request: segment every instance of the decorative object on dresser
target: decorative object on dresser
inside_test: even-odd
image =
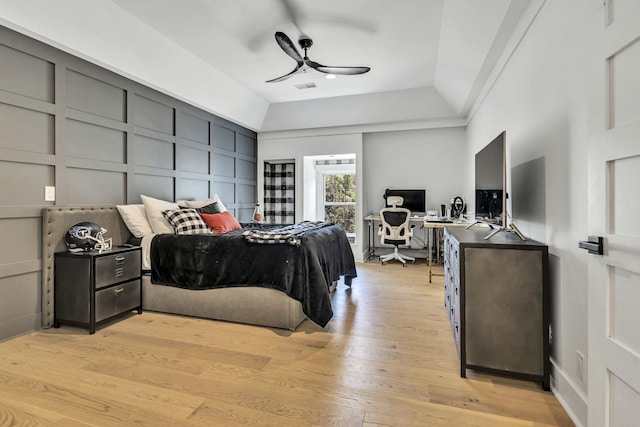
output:
[[[549,318],[550,312],[548,258],[548,246],[531,240],[523,241],[513,233],[499,233],[489,241],[485,240],[486,229],[445,228],[445,305],[448,310],[451,325],[460,360],[460,377],[466,377],[466,370],[470,369],[540,381],[544,390],[550,390],[550,367]]]
[[[55,254],[55,302],[54,327],[59,327],[61,323],[85,326],[89,328],[89,333],[94,335],[97,323],[136,309],[139,315],[142,311],[141,286],[141,247],[132,247],[115,247],[109,250],[74,252],[60,252]]]

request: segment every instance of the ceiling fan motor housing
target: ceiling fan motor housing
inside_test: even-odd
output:
[[[304,34],[302,34],[299,38],[298,42],[302,49],[306,49],[310,48],[313,44],[313,40],[308,36]]]

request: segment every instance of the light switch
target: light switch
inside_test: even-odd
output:
[[[49,201],[51,202],[55,201],[55,186],[45,186],[45,201]]]

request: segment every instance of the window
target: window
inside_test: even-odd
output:
[[[344,228],[351,243],[355,243],[355,236],[356,194],[356,176],[352,173],[324,173],[324,187],[323,207],[324,221],[332,222]]]

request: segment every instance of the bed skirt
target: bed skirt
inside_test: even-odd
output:
[[[294,331],[297,327],[306,317],[302,310],[302,306],[300,302],[289,297],[284,293],[275,289],[258,287],[241,287],[195,290],[186,289],[162,285],[152,284],[149,275],[144,275],[142,283],[142,305],[144,310],[175,314],[270,327]],[[334,291],[337,283],[333,283],[330,291]]]

